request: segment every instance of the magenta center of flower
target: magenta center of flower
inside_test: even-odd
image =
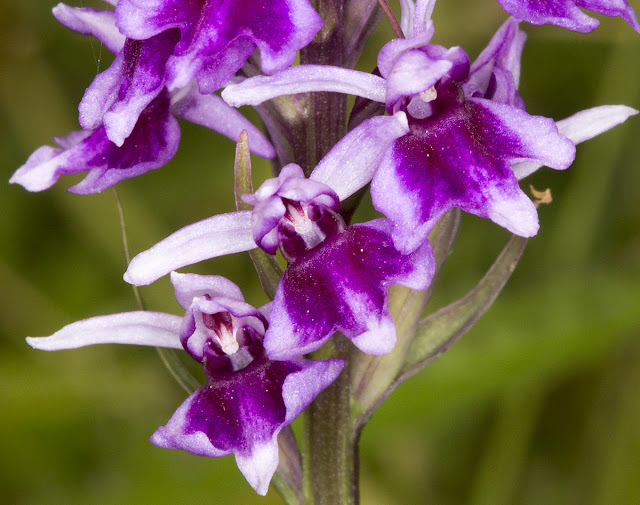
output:
[[[312,249],[321,243],[326,239],[328,231],[327,227],[323,223],[321,218],[326,212],[326,208],[314,205],[282,198],[282,201],[285,206],[285,213],[280,223],[281,241],[282,250],[288,262],[302,253]]]
[[[300,202],[290,200],[282,198],[285,206],[285,211],[284,218],[294,227],[296,234],[303,235],[308,233],[313,229],[313,224],[311,220],[307,215]]]
[[[233,316],[228,312],[220,312],[213,314],[203,314],[203,323],[208,330],[212,338],[217,342],[224,353],[228,355],[234,354],[239,350],[239,345],[233,327]]]

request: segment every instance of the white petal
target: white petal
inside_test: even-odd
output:
[[[399,112],[392,116],[378,116],[365,121],[353,130],[334,146],[328,154],[321,160],[312,173],[310,178],[328,185],[338,194],[339,198],[343,200],[367,184],[372,178],[378,166],[383,155],[394,140],[408,133],[409,129],[405,112]]]
[[[162,313],[143,311],[138,311],[93,317],[70,324],[48,337],[27,337],[27,343],[37,349],[50,351],[77,348],[89,345],[100,344],[128,344],[175,348],[183,349],[179,338],[179,330],[183,319],[179,316]]]
[[[279,96],[316,91],[326,91],[344,93],[359,96],[384,103],[385,99],[385,80],[372,74],[337,67],[318,65],[302,65],[292,67],[270,76],[257,76],[246,80],[239,84],[231,84],[222,93],[222,98],[229,104],[235,107],[243,105],[258,105],[265,101]]]
[[[622,105],[607,105],[593,108],[581,111],[567,118],[556,122],[559,132],[564,135],[577,144],[590,139],[622,123],[629,117],[638,113],[636,109]]]
[[[559,132],[570,139],[575,144],[577,144],[590,139],[622,123],[629,117],[638,113],[635,109],[622,105],[608,105],[606,106],[601,106],[581,111],[565,119],[556,122]],[[512,167],[517,178],[522,179],[531,174],[544,165],[534,162],[517,162]]]
[[[256,247],[251,230],[251,211],[241,211],[218,215],[187,226],[179,230],[147,250],[139,254],[133,258],[124,276],[126,282],[136,285],[147,285],[176,269],[208,259],[224,255],[250,250]]]

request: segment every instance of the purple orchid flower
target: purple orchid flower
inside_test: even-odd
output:
[[[640,33],[640,26],[634,11],[626,0],[538,0],[534,2],[529,0],[497,0],[503,9],[516,18],[535,25],[551,24],[571,30],[585,33],[595,30],[599,25],[599,21],[585,14],[581,8],[612,17],[616,16],[621,17],[636,31]]]
[[[515,172],[526,174],[543,165],[558,169],[568,168],[574,158],[576,143],[590,137],[566,138],[552,119],[527,114],[517,90],[520,70],[520,57],[525,37],[516,20],[510,18],[498,31],[473,65],[461,48],[447,49],[429,44],[433,31],[430,15],[435,4],[433,0],[418,1],[415,5],[405,0],[402,25],[413,35],[409,38],[391,40],[380,52],[378,62],[381,77],[356,71],[313,65],[294,67],[274,75],[255,77],[225,88],[222,95],[231,105],[258,104],[275,96],[313,91],[332,91],[348,93],[384,103],[391,118],[374,118],[364,121],[337,144],[334,151],[343,152],[345,160],[362,156],[380,163],[368,163],[357,175],[337,164],[327,166],[320,163],[310,177],[316,181],[334,183],[342,200],[371,181],[373,205],[390,219],[395,247],[404,253],[411,252],[422,244],[437,221],[452,206],[492,220],[517,235],[532,236],[539,230],[535,206],[519,187]],[[588,131],[592,137],[623,121],[636,111],[630,108],[610,106],[580,113],[564,121],[565,132]],[[374,135],[385,140],[368,143],[372,150],[360,145],[363,139]],[[378,132],[393,121],[407,127]],[[597,118],[598,124],[587,123]]]
[[[18,169],[9,182],[21,184],[29,191],[40,191],[51,187],[62,174],[89,172],[86,179],[68,190],[80,194],[97,193],[121,181],[158,168],[169,162],[177,150],[180,138],[180,130],[176,117],[203,125],[236,141],[242,129],[248,131],[254,153],[267,158],[275,157],[275,151],[263,134],[236,110],[215,95],[200,95],[195,82],[169,93],[162,79],[154,79],[154,65],[158,60],[148,56],[164,49],[161,40],[167,42],[171,37],[158,37],[151,41],[136,41],[123,37],[115,26],[115,12],[81,8],[73,8],[60,4],[53,9],[54,15],[62,24],[80,33],[94,36],[117,56],[111,67],[99,76],[88,89],[80,106],[80,122],[84,129],[56,139],[59,147],[44,146],[35,151],[23,166]]]
[[[117,23],[121,32],[130,38],[140,40],[149,39],[163,32],[176,29],[180,32],[179,40],[172,55],[167,62],[167,84],[170,90],[184,86],[195,77],[202,93],[210,93],[222,87],[236,72],[257,47],[260,51],[261,68],[268,74],[285,68],[292,64],[298,51],[308,44],[323,25],[321,18],[313,9],[308,0],[222,0],[214,2],[204,2],[198,0],[120,0],[116,6]]]
[[[277,434],[304,410],[316,396],[336,379],[344,365],[344,360],[313,361],[302,359],[275,361],[266,356],[262,342],[268,323],[263,314],[246,303],[239,288],[224,277],[174,273],[171,277],[177,299],[186,312],[184,317],[155,312],[131,312],[95,317],[70,324],[48,337],[27,338],[27,342],[36,349],[49,350],[70,349],[94,344],[117,343],[183,348],[203,366],[206,382],[181,405],[165,426],[159,428],[151,437],[151,442],[159,447],[182,449],[197,455],[217,457],[235,454],[238,467],[253,488],[261,495],[266,494],[270,480],[278,465]]]
[[[305,178],[299,166],[291,164],[284,167],[277,178],[268,180],[252,195],[244,195],[243,200],[254,205],[253,211],[241,211],[212,217],[181,229],[133,259],[125,275],[125,281],[138,285],[149,284],[174,269],[213,257],[252,249],[259,246],[273,255],[279,247],[289,264],[277,289],[270,314],[270,325],[265,335],[264,345],[268,355],[274,359],[288,359],[317,349],[337,331],[341,332],[363,351],[372,354],[383,354],[391,351],[396,341],[395,328],[387,307],[389,284],[400,284],[418,290],[427,289],[434,272],[434,261],[430,243],[426,241],[413,253],[404,255],[395,249],[391,238],[389,221],[382,219],[347,227],[338,212],[339,196],[326,185]],[[323,161],[326,166],[342,162],[343,151],[327,155]]]
[[[80,105],[80,124],[85,129],[93,129],[104,123],[108,138],[120,146],[131,132],[143,109],[166,87],[172,94],[188,86],[195,78],[201,94],[208,95],[221,88],[240,68],[256,48],[260,47],[262,68],[269,73],[286,68],[295,60],[296,51],[309,43],[322,25],[321,19],[306,0],[265,0],[209,2],[176,0],[154,0],[138,1],[120,0],[112,13],[112,21],[127,39],[110,68],[98,75],[86,92]],[[269,158],[274,155],[271,148]]]

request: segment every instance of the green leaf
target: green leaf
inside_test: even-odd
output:
[[[238,210],[251,210],[252,206],[242,201],[241,195],[253,193],[250,154],[247,132],[243,130],[240,135],[237,144],[235,162],[235,183],[234,187],[236,206]],[[249,252],[262,287],[266,294],[272,299],[274,298],[276,289],[284,272],[275,257],[268,254],[260,249],[256,248]]]
[[[178,351],[176,349],[172,349],[160,347],[155,347],[163,363],[174,378],[186,392],[190,395],[196,391],[201,385],[191,373],[187,367],[180,358]]]
[[[286,426],[280,433],[278,437],[279,455],[279,464],[276,473],[273,477],[272,483],[287,505],[300,505],[302,502],[302,472],[300,454],[294,433],[290,426]]]
[[[514,236],[505,247],[493,265],[481,280],[466,296],[450,305],[439,310],[429,316],[420,323],[409,351],[401,375],[411,374],[427,365],[445,351],[474,326],[477,321],[490,307],[504,286],[514,270],[523,252],[527,242],[526,238]]]

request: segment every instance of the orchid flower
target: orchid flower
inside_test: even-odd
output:
[[[462,48],[447,49],[430,43],[434,28],[430,16],[435,2],[418,0],[414,9],[402,9],[406,16],[413,16],[412,20],[403,19],[402,24],[414,35],[406,39],[394,39],[383,47],[377,59],[381,77],[356,71],[316,65],[297,66],[272,76],[258,76],[226,88],[221,96],[232,105],[257,104],[276,96],[314,91],[332,91],[348,93],[384,103],[389,114],[407,125],[407,130],[396,129],[397,137],[385,132],[386,142],[368,142],[366,147],[358,147],[363,138],[379,135],[380,117],[366,120],[343,138],[333,149],[348,152],[359,148],[361,155],[380,162],[367,164],[356,177],[336,164],[329,167],[320,164],[310,176],[321,182],[332,181],[340,190],[342,200],[370,182],[374,207],[390,219],[395,247],[406,254],[417,249],[426,239],[432,228],[448,209],[455,207],[491,220],[515,234],[527,237],[537,234],[538,222],[535,206],[519,187],[517,175],[527,175],[542,165],[557,169],[566,169],[574,160],[575,144],[609,129],[637,112],[626,106],[608,106],[585,111],[556,124],[552,119],[529,115],[517,90],[520,71],[520,57],[525,37],[516,20],[510,18],[497,32],[472,66]],[[590,133],[572,138],[559,133],[559,127],[568,135],[578,131]]]
[[[255,0],[247,2],[212,2],[165,0],[128,1],[120,0],[110,19],[127,39],[110,68],[98,75],[86,92],[80,105],[80,123],[84,129],[94,129],[104,122],[108,138],[120,146],[133,129],[142,110],[166,87],[173,94],[188,86],[195,79],[202,95],[209,95],[223,86],[240,68],[258,46],[261,51],[262,68],[268,72],[284,69],[294,61],[297,50],[307,45],[323,24],[307,0]],[[274,157],[271,149],[267,157]]]
[[[183,318],[170,314],[140,311],[100,316],[72,323],[48,337],[27,338],[27,342],[36,349],[51,350],[69,349],[95,344],[116,343],[181,348],[202,365],[206,382],[181,405],[165,426],[159,428],[151,437],[151,442],[159,447],[182,449],[197,455],[216,457],[234,454],[238,467],[253,488],[261,495],[265,495],[270,481],[278,465],[278,434],[298,416],[318,394],[334,381],[344,366],[344,360],[313,361],[302,359],[275,361],[266,356],[262,341],[268,322],[262,313],[245,302],[240,289],[224,277],[173,273],[171,277],[177,300],[186,311]]]
[[[169,162],[177,151],[180,137],[180,129],[176,117],[203,125],[236,141],[241,130],[247,130],[255,153],[266,158],[276,156],[273,147],[260,131],[237,111],[215,95],[201,95],[198,91],[195,81],[170,93],[164,85],[164,78],[158,77],[157,52],[169,52],[167,46],[175,45],[170,32],[147,42],[127,39],[116,29],[114,11],[102,11],[86,8],[73,8],[60,4],[53,9],[54,15],[62,24],[80,33],[94,36],[117,56],[110,68],[98,76],[88,89],[80,106],[80,122],[84,129],[56,139],[59,147],[44,146],[35,151],[9,181],[21,185],[30,191],[40,191],[51,187],[62,174],[90,172],[84,180],[71,188],[71,192],[83,194],[99,192],[121,181],[160,167]]]
[[[203,94],[210,93],[222,87],[240,68],[257,47],[260,51],[261,68],[268,74],[285,68],[293,63],[297,51],[308,44],[323,25],[321,18],[313,9],[308,0],[222,0],[214,2],[204,2],[198,0],[121,0],[116,5],[117,26],[123,34],[132,39],[145,40],[167,31],[180,30],[179,40],[167,62],[167,85],[170,90],[183,87],[195,77]]]
[[[265,336],[264,346],[269,356],[274,359],[288,359],[317,349],[337,331],[341,332],[363,351],[372,354],[385,354],[393,348],[396,338],[393,321],[389,313],[387,288],[392,284],[400,284],[420,291],[428,288],[434,269],[433,254],[428,240],[412,254],[403,255],[392,246],[389,221],[382,219],[347,227],[338,212],[339,196],[325,184],[305,178],[299,166],[292,164],[284,167],[277,178],[267,180],[253,195],[245,195],[243,200],[255,206],[252,211],[241,211],[215,216],[185,227],[133,258],[125,275],[125,281],[137,285],[148,284],[177,268],[210,258],[260,247],[272,255],[279,247],[289,264],[277,289],[270,314],[270,324]],[[327,155],[324,164],[341,163],[339,151],[335,156]]]

